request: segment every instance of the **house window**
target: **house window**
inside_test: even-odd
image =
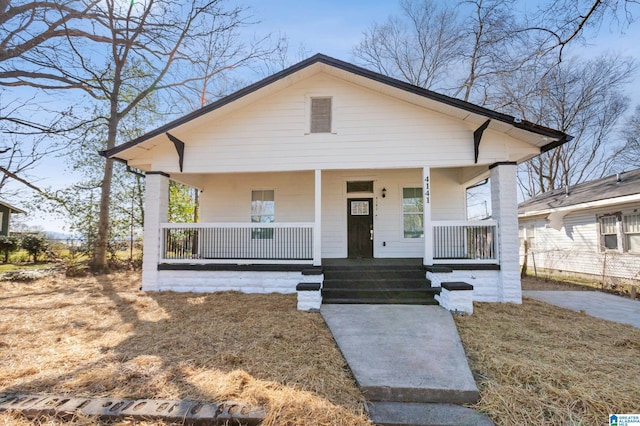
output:
[[[373,181],[348,181],[347,184],[347,193],[361,192],[366,193],[373,193]]]
[[[524,247],[524,241],[526,240],[529,248],[533,248],[535,244],[535,223],[527,223],[519,226],[519,233],[520,247]]]
[[[331,133],[332,129],[332,97],[312,97],[311,102],[310,133]]]
[[[275,205],[274,190],[252,190],[251,209],[251,223],[273,223],[275,220]],[[273,239],[274,232],[273,228],[252,228],[252,239]]]
[[[602,247],[606,250],[618,250],[618,216],[604,216],[599,219],[600,226],[601,242]]]
[[[637,214],[629,214],[623,216],[623,222],[624,238],[627,250],[633,252],[640,252],[640,214],[636,213]]]
[[[403,214],[403,220],[404,238],[422,238],[424,235],[423,210],[423,203],[422,188],[403,188],[402,210]]]

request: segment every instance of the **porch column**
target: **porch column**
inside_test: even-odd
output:
[[[160,224],[168,221],[169,176],[161,172],[146,172],[144,207],[143,260],[142,271],[142,290],[155,290],[158,286],[158,273],[157,268],[160,257],[161,241],[161,233]]]
[[[517,183],[516,179],[517,165],[513,162],[494,163],[490,168],[491,196],[493,218],[498,222],[498,248],[500,267],[498,290],[499,301],[503,302],[522,303],[521,284],[519,270],[519,252],[517,206]]]
[[[322,218],[321,213],[322,189],[322,171],[318,169],[315,172],[315,177],[314,208],[315,206],[314,215],[313,242],[313,266],[320,266],[322,262],[322,241],[321,222]]]
[[[424,238],[424,252],[423,265],[433,265],[433,229],[431,223],[430,187],[430,167],[423,167],[423,216]]]

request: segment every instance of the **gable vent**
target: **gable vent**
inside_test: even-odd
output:
[[[332,106],[332,97],[322,97],[320,98],[311,98],[311,109],[310,132],[313,133],[331,133],[331,124],[332,118],[331,114]]]

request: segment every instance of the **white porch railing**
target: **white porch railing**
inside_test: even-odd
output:
[[[493,220],[485,220],[481,221],[433,221],[433,264],[449,263],[490,264],[499,264],[497,241],[497,222]]]
[[[255,263],[310,263],[313,259],[313,223],[197,223],[189,224],[165,223],[161,226],[161,241],[160,262],[181,263],[219,263],[232,261],[236,263],[244,261]]]

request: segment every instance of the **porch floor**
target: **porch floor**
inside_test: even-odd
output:
[[[391,266],[395,265],[402,266],[422,266],[423,262],[423,258],[357,258],[322,258],[322,266],[350,266],[354,267],[363,266]]]

